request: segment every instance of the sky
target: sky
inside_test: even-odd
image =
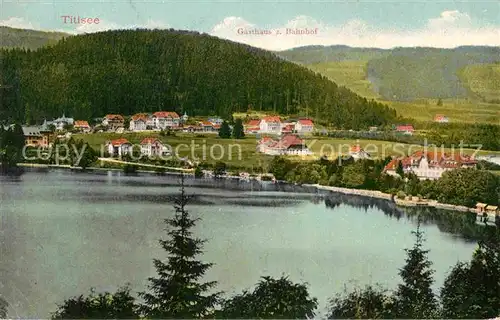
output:
[[[308,45],[347,45],[357,47],[376,47],[383,48],[424,46],[429,47],[450,48],[462,45],[481,45],[500,46],[500,0],[492,1],[443,1],[437,0],[401,1],[387,0],[383,1],[353,0],[336,1],[260,0],[247,1],[207,0],[180,0],[174,1],[162,0],[50,0],[0,0],[0,25],[40,30],[61,31],[75,34],[101,31],[110,29],[147,28],[170,28],[196,31],[270,50],[281,50]],[[69,16],[84,18],[100,19],[98,24],[71,24],[67,18],[66,24],[61,16]],[[287,29],[315,32],[301,35],[287,33]],[[259,31],[268,30],[269,34],[250,34],[254,30]]]

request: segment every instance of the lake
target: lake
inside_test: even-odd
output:
[[[113,290],[129,281],[135,292],[143,290],[147,284],[147,277],[156,275],[152,258],[164,258],[165,254],[159,246],[158,239],[165,236],[163,219],[172,216],[174,211],[168,197],[178,193],[178,178],[170,176],[125,176],[119,172],[87,173],[74,173],[67,171],[30,171],[18,177],[0,177],[0,293],[10,305],[9,317],[46,318],[57,308],[56,304],[71,296],[88,293],[91,287],[101,290]],[[359,284],[380,283],[392,288],[400,281],[396,271],[404,264],[405,248],[412,246],[416,222],[386,201],[365,200],[332,193],[326,200],[316,193],[288,186],[250,182],[202,180],[187,180],[187,192],[195,196],[187,208],[193,216],[202,218],[195,230],[197,236],[208,239],[203,260],[216,263],[205,279],[219,281],[217,289],[233,295],[251,287],[263,276],[288,274],[293,281],[309,282],[309,292],[320,300],[318,314],[324,312],[328,298],[343,290],[345,283],[355,279]],[[476,244],[442,231],[432,223],[423,225],[438,287],[451,267],[458,260],[469,260]]]

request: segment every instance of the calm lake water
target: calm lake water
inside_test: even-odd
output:
[[[56,304],[71,296],[88,293],[91,287],[101,290],[113,290],[129,281],[136,292],[145,289],[147,277],[156,275],[151,259],[166,257],[156,240],[165,236],[163,219],[173,215],[173,208],[167,197],[178,192],[177,177],[141,176],[132,177],[117,173],[86,174],[61,171],[28,172],[19,177],[0,177],[0,293],[10,304],[9,317],[47,318],[56,308]],[[278,191],[287,188],[273,185],[262,186],[253,183],[215,182],[210,180],[201,182],[187,181],[189,194],[197,195],[188,208],[193,216],[202,218],[196,228],[197,236],[208,239],[203,260],[217,264],[208,272],[207,279],[219,281],[218,289],[231,294],[250,288],[258,281],[260,276],[288,274],[293,281],[309,282],[310,292],[320,300],[320,313],[324,312],[327,299],[344,288],[345,283],[353,279],[361,284],[380,283],[392,288],[398,283],[397,269],[404,264],[405,249],[413,244],[412,231],[417,223],[404,217],[397,220],[391,211],[395,208],[372,205],[356,206],[346,203],[346,196],[333,195],[326,202],[314,193],[294,193]],[[476,245],[443,232],[431,224],[423,227],[436,273],[437,285],[441,285],[450,267],[458,261],[469,259]]]

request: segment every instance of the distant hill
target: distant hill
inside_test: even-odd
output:
[[[489,64],[469,65],[459,71],[459,77],[464,87],[468,90],[469,94],[477,96],[481,101],[500,104],[500,63],[495,64]]]
[[[346,61],[366,61],[387,56],[391,54],[391,50],[388,50],[376,48],[358,48],[341,45],[336,45],[332,46],[311,46],[299,47],[277,52],[278,55],[290,61],[307,65],[323,63]]]
[[[329,71],[334,70],[340,66],[345,67],[346,60],[351,64],[358,65],[358,68],[350,68],[351,71],[357,73],[362,69],[365,74],[362,80],[371,83],[367,86],[374,93],[364,95],[368,97],[379,96],[385,100],[410,101],[426,98],[434,99],[441,98],[478,98],[477,94],[469,88],[469,82],[483,81],[474,77],[483,77],[486,73],[468,71],[464,77],[461,72],[469,65],[500,63],[500,48],[483,46],[464,46],[451,49],[425,48],[400,48],[388,49],[366,48],[355,48],[344,46],[310,46],[278,52],[278,55],[290,61],[310,66],[313,70],[321,72],[326,75]],[[500,77],[489,80],[493,83],[498,83]],[[328,77],[337,82],[331,71]],[[490,71],[487,75],[497,77],[496,73]],[[357,92],[363,94],[357,87],[352,88]],[[362,90],[366,89],[366,84],[361,83]],[[338,82],[342,83],[342,73]],[[345,68],[345,73],[350,71]]]
[[[58,32],[49,32],[33,30],[12,28],[4,26],[0,26],[0,48],[24,48],[34,50],[46,45],[54,44],[64,37],[70,36],[69,34]]]
[[[217,114],[229,118],[234,112],[245,112],[249,109],[280,114],[314,117],[318,122],[344,128],[362,128],[371,125],[383,125],[395,122],[396,112],[383,104],[365,99],[306,68],[281,59],[271,52],[195,32],[171,30],[118,30],[74,36],[62,39],[57,44],[30,52],[22,50],[0,50],[0,83],[11,85],[12,89],[4,90],[3,102],[0,106],[0,118],[32,122],[62,115],[83,119],[89,119],[111,113],[130,114],[163,110],[172,110],[192,116]]]

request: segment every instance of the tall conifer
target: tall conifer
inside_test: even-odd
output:
[[[213,264],[199,261],[195,257],[202,253],[202,248],[205,241],[192,236],[191,230],[199,219],[192,219],[185,208],[190,198],[186,194],[184,184],[184,178],[182,174],[180,193],[174,200],[175,216],[164,221],[172,228],[168,232],[169,240],[160,240],[160,244],[168,254],[167,261],[157,259],[153,261],[159,276],[149,278],[149,292],[141,292],[141,296],[144,300],[143,311],[148,318],[204,318],[211,315],[214,307],[218,301],[220,293],[208,293],[216,284],[216,282],[200,282],[205,273]]]

